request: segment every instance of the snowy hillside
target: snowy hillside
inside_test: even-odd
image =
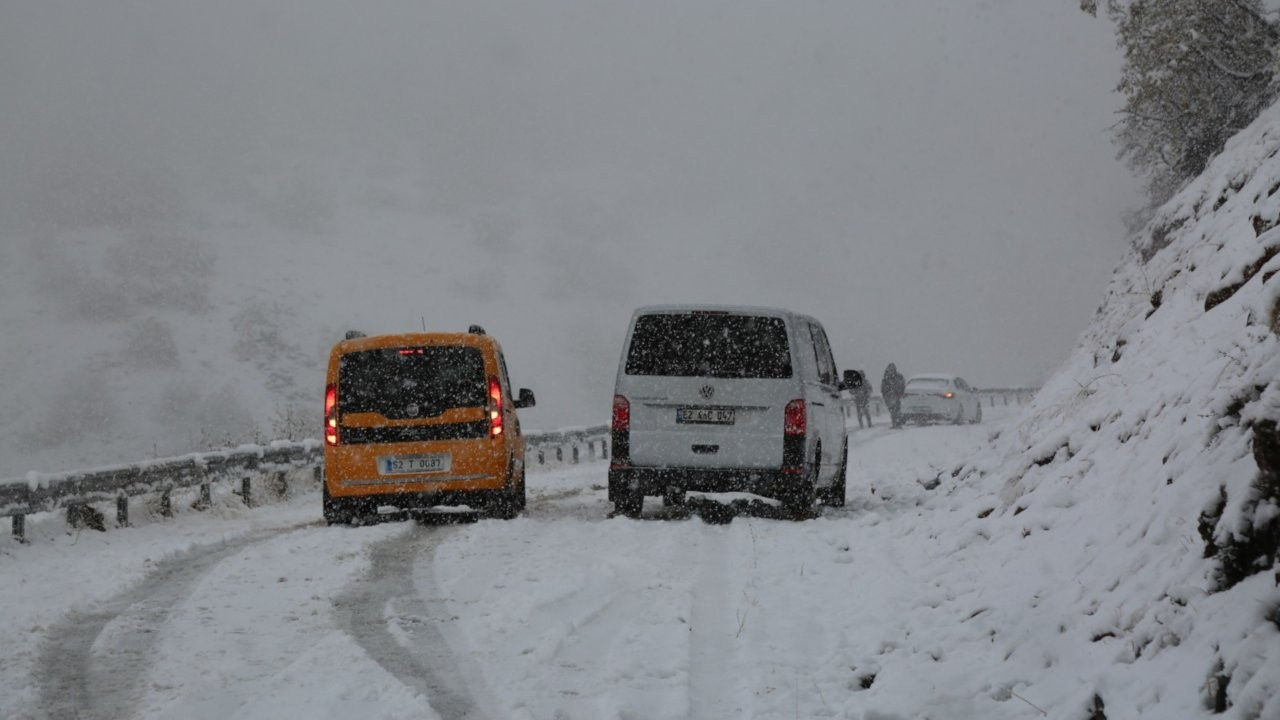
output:
[[[549,428],[591,421],[580,409],[603,406],[616,349],[606,330],[619,334],[630,308],[581,301],[590,278],[571,285],[567,235],[513,209],[442,206],[428,179],[386,166],[339,176],[311,169],[280,179],[264,171],[260,179],[211,199],[201,193],[201,205],[99,220],[97,225],[9,235],[0,249],[0,323],[7,335],[0,347],[0,403],[16,410],[0,415],[0,478],[171,455],[270,438],[315,437],[319,423],[319,389],[329,348],[349,328],[385,333],[429,328],[459,331],[478,322],[502,341],[514,383],[538,390],[539,408],[529,414],[528,427]],[[573,357],[589,345],[610,359],[591,380],[569,366],[555,374],[532,367],[533,343],[550,341]],[[537,299],[511,312],[510,297]]]
[[[1228,718],[1280,719],[1280,573],[1275,550],[1280,536],[1280,473],[1276,424],[1280,414],[1280,228],[1280,107],[1273,107],[1232,141],[1201,177],[1160,210],[1115,274],[1094,320],[1065,366],[1043,389],[1021,420],[997,438],[998,460],[975,459],[959,471],[967,492],[990,493],[990,516],[975,522],[991,552],[1013,551],[1009,575],[991,590],[1041,613],[1046,627],[1031,642],[1044,641],[1045,664],[1062,654],[1085,653],[1093,664],[1077,667],[1080,708],[1102,699],[1108,717],[1191,717],[1192,710],[1228,709]]]

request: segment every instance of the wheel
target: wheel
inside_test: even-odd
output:
[[[665,489],[662,497],[663,505],[670,508],[677,507],[683,507],[686,503],[686,491],[682,488],[672,486]]]
[[[959,425],[963,424],[964,420],[964,408],[963,403],[960,403],[957,413],[953,421],[953,425]]]
[[[522,471],[522,474],[518,489],[516,493],[516,504],[519,511],[524,511],[527,506],[527,492],[524,474]]]
[[[848,447],[846,438],[842,451],[842,457],[837,476],[830,487],[826,492],[824,499],[825,504],[831,507],[845,507],[846,489],[847,463]]]
[[[527,503],[526,488],[523,476],[516,486],[508,491],[497,491],[491,497],[488,503],[488,514],[494,518],[507,520],[514,519],[525,509]],[[510,472],[514,474],[514,469]]]
[[[976,407],[976,412],[971,424],[980,424],[982,421],[982,406],[980,398]]]
[[[798,518],[803,518],[811,514],[815,498],[818,473],[820,467],[821,449],[820,444],[815,452],[814,460],[805,475],[796,485],[783,494],[782,501],[783,509],[789,514]]]
[[[632,490],[628,490],[615,496],[615,511],[619,514],[629,518],[639,518],[642,512],[644,497],[642,493]]]
[[[322,513],[327,525],[344,524],[351,524],[355,515],[351,501],[340,499],[331,498],[326,482],[322,482]]]
[[[630,473],[625,470],[618,470],[610,469],[608,475],[607,497],[614,505],[616,513],[628,517],[639,517],[643,506],[644,494],[637,488],[632,488]]]
[[[521,498],[523,494],[523,488],[518,490],[506,491],[497,491],[487,500],[485,508],[486,514],[495,519],[509,520],[518,517],[522,511]]]

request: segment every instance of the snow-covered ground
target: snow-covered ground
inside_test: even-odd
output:
[[[729,524],[711,524],[648,503],[644,520],[610,519],[601,462],[548,470],[531,475],[529,512],[518,520],[455,524],[400,521],[352,529],[320,525],[315,487],[299,476],[293,496],[248,511],[228,492],[206,514],[184,509],[174,521],[134,512],[135,528],[73,532],[54,514],[31,519],[29,546],[0,540],[0,603],[7,619],[0,631],[0,717],[274,718],[283,716],[397,718],[734,718],[739,717],[1028,718],[1031,706],[1058,707],[1083,691],[1075,682],[1099,661],[1115,662],[1112,646],[1084,655],[1064,650],[1056,627],[1073,594],[1030,607],[1019,589],[1055,573],[1051,561],[1021,556],[1017,533],[979,521],[975,509],[998,502],[957,487],[949,470],[973,457],[1009,415],[997,406],[980,426],[855,430],[851,449],[848,506],[801,523],[776,518],[769,503],[750,505]],[[1073,637],[1096,628],[1072,627]]]

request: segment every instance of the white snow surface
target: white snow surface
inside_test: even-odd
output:
[[[767,502],[722,526],[667,511],[652,499],[641,521],[609,517],[603,462],[546,469],[530,475],[530,507],[521,519],[457,525],[401,521],[355,528],[321,526],[316,489],[305,472],[292,479],[293,497],[248,510],[224,487],[211,512],[199,513],[181,503],[173,521],[135,510],[133,527],[99,532],[69,530],[58,514],[29,520],[30,544],[0,541],[0,602],[7,619],[0,630],[0,717],[56,717],[71,704],[86,717],[186,718],[361,717],[622,718],[843,717],[1025,717],[1029,707],[1011,693],[1054,703],[1078,691],[1046,657],[1076,662],[1056,633],[1039,633],[1034,610],[1001,601],[1010,589],[986,590],[1009,558],[989,552],[966,558],[985,534],[970,495],[951,481],[929,491],[930,482],[981,449],[1008,411],[1001,404],[988,410],[986,425],[854,430],[848,505],[802,523],[777,518]],[[80,697],[69,685],[79,680],[89,689]]]

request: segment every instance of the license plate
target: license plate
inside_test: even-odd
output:
[[[684,407],[677,409],[677,423],[692,424],[735,424],[735,410],[730,408]]]
[[[422,474],[427,473],[448,472],[451,468],[451,453],[435,453],[433,454],[398,456],[382,456],[378,458],[378,467],[380,475]]]

